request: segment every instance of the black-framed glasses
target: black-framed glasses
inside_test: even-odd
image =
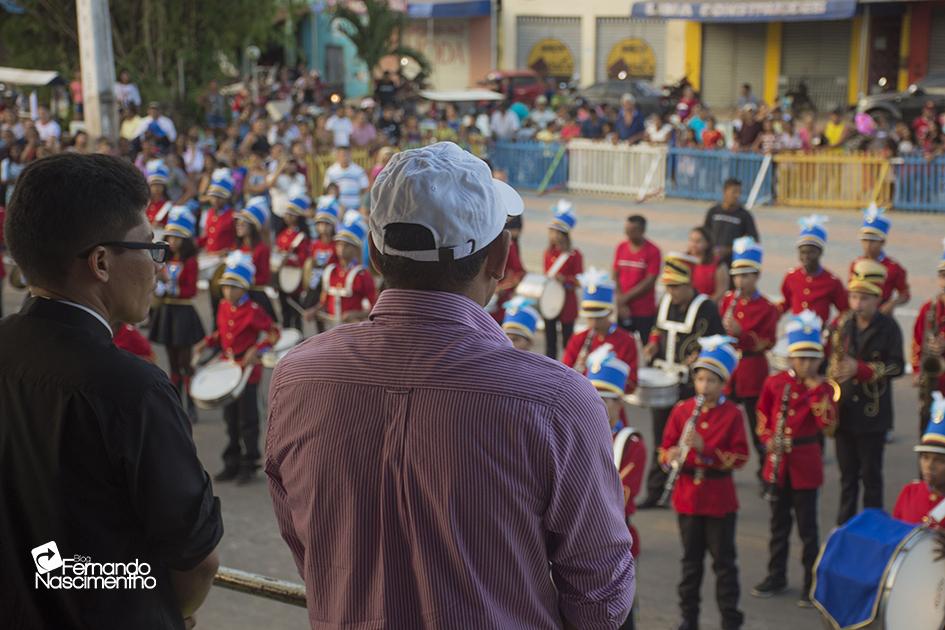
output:
[[[85,257],[96,247],[114,247],[133,250],[148,250],[152,259],[156,263],[164,263],[168,260],[170,252],[170,246],[166,241],[148,242],[139,242],[113,241],[111,242],[104,242],[94,245],[78,255],[79,258]]]

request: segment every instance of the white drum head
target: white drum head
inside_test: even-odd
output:
[[[283,266],[279,272],[278,282],[281,290],[286,293],[293,293],[301,287],[303,275],[303,269],[300,267]]]
[[[298,344],[302,339],[302,332],[297,329],[289,328],[281,329],[279,339],[274,345],[271,352],[278,353],[286,351]]]
[[[668,373],[656,368],[648,367],[641,367],[638,371],[638,382],[640,386],[649,387],[668,387],[678,384],[678,379],[672,374]]]
[[[941,630],[945,621],[945,561],[934,561],[935,544],[933,535],[927,532],[913,533],[914,540],[906,543],[898,569],[888,577],[892,580],[892,586],[887,595],[884,614],[885,628],[908,628],[912,630]]]
[[[210,364],[196,373],[191,384],[191,395],[195,400],[205,402],[212,402],[220,399],[232,392],[239,386],[243,376],[243,369],[233,361],[217,361]]]
[[[545,319],[555,319],[560,315],[565,303],[566,293],[563,285],[558,282],[550,279],[545,285],[539,301],[539,310]]]
[[[517,286],[515,293],[519,296],[531,299],[537,303],[540,299],[543,293],[545,284],[548,280],[543,274],[527,273]]]
[[[278,273],[279,270],[286,256],[286,254],[278,252],[272,252],[270,255],[270,269],[272,273]]]

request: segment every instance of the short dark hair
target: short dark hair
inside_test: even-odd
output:
[[[389,288],[453,292],[463,291],[480,272],[493,241],[489,245],[470,255],[457,260],[448,261],[426,262],[415,261],[406,257],[377,253],[373,261]],[[391,247],[403,251],[414,251],[431,250],[436,248],[434,236],[430,230],[420,225],[405,223],[392,223],[385,228],[385,243]]]
[[[633,223],[639,225],[644,232],[645,232],[647,224],[647,220],[644,216],[637,214],[633,214],[635,215],[630,215],[627,219],[628,222]]]
[[[100,242],[120,240],[143,219],[145,207],[149,200],[149,188],[142,173],[129,161],[106,155],[67,152],[40,159],[28,165],[19,176],[7,212],[4,226],[7,247],[27,278],[38,284],[56,285],[66,274],[78,254]]]
[[[739,179],[735,178],[729,178],[724,181],[723,190],[736,186],[741,187],[743,183]]]

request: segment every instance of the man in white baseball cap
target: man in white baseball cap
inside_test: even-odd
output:
[[[368,322],[342,325],[299,345],[279,362],[272,379],[266,465],[276,517],[310,594],[308,610],[313,629],[341,628],[383,621],[391,629],[433,624],[458,630],[502,627],[615,629],[626,619],[634,594],[634,569],[619,479],[612,460],[609,424],[602,401],[585,377],[549,358],[516,349],[484,307],[503,275],[510,242],[506,219],[521,214],[524,202],[509,186],[493,179],[487,164],[452,143],[441,143],[395,155],[378,177],[372,190],[371,258],[386,282]]]

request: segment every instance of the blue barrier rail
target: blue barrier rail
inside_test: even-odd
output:
[[[734,177],[742,182],[741,199],[743,203],[747,200],[764,160],[764,155],[755,153],[739,153],[728,151],[675,148],[670,148],[667,158],[665,192],[667,196],[706,200],[719,200],[722,196],[724,180]],[[761,204],[770,202],[773,198],[773,167],[769,166],[763,180],[756,203]]]
[[[508,142],[498,141],[489,149],[489,157],[495,167],[505,171],[508,177],[508,182],[513,188],[532,189],[539,189],[562,146],[558,143],[526,142]],[[565,150],[546,186],[548,190],[567,186],[568,174],[568,156]]]
[[[905,157],[893,162],[895,179],[893,205],[896,209],[927,212],[945,213],[945,158],[939,157],[932,160],[927,160],[921,157]]]

